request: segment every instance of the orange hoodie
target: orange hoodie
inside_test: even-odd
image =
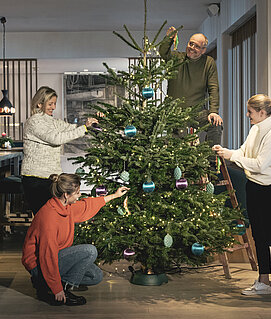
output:
[[[91,198],[91,197],[78,201],[75,203],[64,207],[57,197],[53,197],[41,208],[35,216],[27,232],[23,248],[22,262],[26,269],[29,271],[36,267],[39,262],[45,280],[54,294],[56,294],[63,290],[58,264],[58,252],[62,249],[72,246],[74,237],[74,224],[88,220],[98,213],[97,212],[105,205],[105,201],[103,197]]]

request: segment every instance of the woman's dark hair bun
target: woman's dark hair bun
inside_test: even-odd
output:
[[[49,177],[50,180],[52,180],[52,182],[56,183],[58,180],[59,175],[57,174],[51,174]]]

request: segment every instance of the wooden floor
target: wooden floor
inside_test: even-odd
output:
[[[145,318],[164,319],[189,318],[242,319],[271,318],[271,296],[244,296],[240,294],[241,290],[249,286],[257,278],[257,273],[250,270],[250,265],[245,263],[241,264],[231,264],[233,279],[225,280],[221,266],[212,265],[208,268],[193,270],[184,269],[182,273],[169,275],[169,283],[162,286],[142,286],[134,285],[129,282],[130,274],[127,261],[109,266],[102,266],[105,270],[103,282],[96,286],[90,287],[88,291],[79,293],[87,298],[87,305],[76,307],[61,306],[53,307],[39,301],[35,297],[35,292],[30,283],[29,275],[22,266],[20,260],[24,233],[5,238],[0,245],[0,318],[18,319],[23,318],[40,318],[44,319],[65,318],[125,319],[141,319]]]

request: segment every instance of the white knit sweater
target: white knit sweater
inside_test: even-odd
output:
[[[58,174],[62,173],[60,158],[61,150],[61,145],[83,136],[87,130],[85,125],[78,127],[74,124],[67,123],[62,120],[53,118],[53,117],[43,113],[39,113],[30,117],[26,122],[24,128],[24,155],[22,165],[21,174],[27,176],[34,176],[42,178],[47,178],[52,174]]]
[[[263,185],[271,185],[271,116],[260,123],[256,124],[252,127],[246,140],[239,150],[234,150],[230,160],[236,163],[239,167],[243,168],[248,179],[258,184]]]

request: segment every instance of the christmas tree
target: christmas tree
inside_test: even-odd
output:
[[[162,99],[155,98],[158,92],[162,92],[162,82],[176,76],[179,61],[173,60],[166,62],[158,58],[148,58],[148,54],[160,44],[157,39],[166,23],[166,20],[152,41],[149,41],[146,32],[146,0],[143,42],[143,47],[139,46],[125,25],[128,40],[118,33],[114,33],[140,53],[138,65],[132,65],[128,72],[124,71],[116,72],[107,65],[108,78],[111,83],[125,87],[127,94],[119,97],[122,101],[122,107],[117,107],[103,102],[93,106],[97,112],[102,112],[105,116],[99,118],[99,126],[92,129],[89,133],[89,147],[85,156],[76,157],[76,163],[82,164],[81,175],[87,184],[93,187],[91,196],[100,196],[113,192],[121,185],[126,185],[131,188],[126,198],[117,199],[106,206],[92,219],[77,226],[74,243],[92,243],[97,247],[99,259],[106,263],[129,257],[132,262],[141,264],[143,270],[159,273],[184,264],[199,265],[207,261],[209,255],[221,252],[232,244],[234,240],[232,234],[239,232],[232,222],[240,218],[240,211],[225,206],[226,194],[213,195],[213,184],[207,181],[215,174],[210,168],[209,160],[213,153],[207,143],[198,143],[199,129],[189,129],[197,127],[196,117],[199,106],[188,108],[182,108],[182,101],[178,99],[174,100],[164,95]],[[89,168],[89,173],[84,173],[84,168]]]

